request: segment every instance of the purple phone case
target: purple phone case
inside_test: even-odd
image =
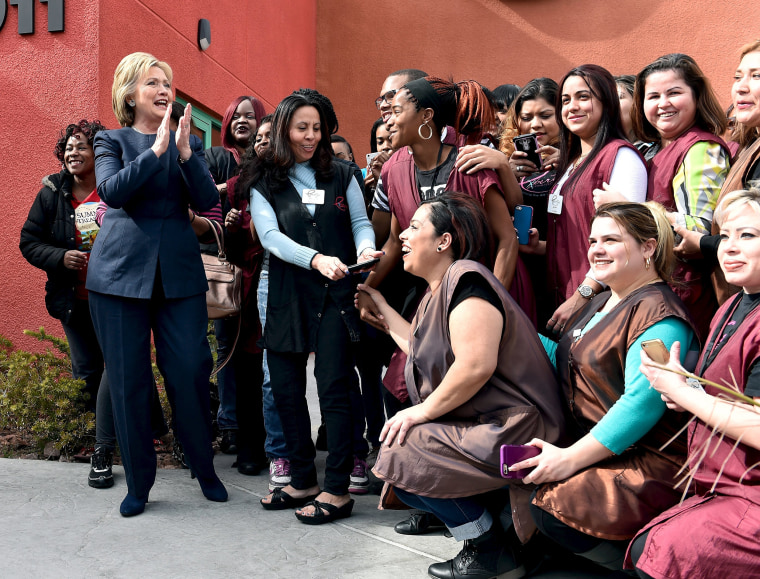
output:
[[[539,455],[541,451],[538,447],[523,445],[502,445],[500,453],[501,455],[501,477],[509,479],[521,479],[528,475],[532,469],[522,469],[518,471],[509,472],[508,466]]]

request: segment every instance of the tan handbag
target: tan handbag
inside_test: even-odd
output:
[[[205,218],[201,217],[208,223],[216,238],[218,249],[218,255],[201,254],[209,288],[206,295],[206,300],[209,319],[220,319],[232,317],[240,314],[242,297],[242,273],[236,266],[227,261],[224,246],[224,238],[220,231],[221,226]]]

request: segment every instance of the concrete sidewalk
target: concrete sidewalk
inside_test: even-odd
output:
[[[392,526],[407,515],[401,511],[377,511],[377,496],[358,496],[351,518],[318,527],[304,525],[295,518],[293,511],[265,512],[258,502],[267,493],[267,473],[247,478],[231,467],[234,456],[216,455],[217,472],[229,491],[230,499],[226,504],[207,501],[187,470],[160,470],[144,514],[128,519],[121,517],[117,508],[127,491],[122,467],[114,467],[116,486],[105,490],[91,489],[87,484],[88,464],[0,459],[0,577],[205,577],[327,578],[346,577],[394,578],[426,576],[429,564],[455,556],[461,545],[439,533],[409,538],[395,533]],[[318,453],[321,463],[326,453]]]

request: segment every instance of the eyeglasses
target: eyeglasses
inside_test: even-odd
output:
[[[375,102],[377,108],[380,109],[384,101],[385,102],[391,105],[391,101],[395,95],[398,91],[398,89],[394,89],[387,92],[376,99]]]

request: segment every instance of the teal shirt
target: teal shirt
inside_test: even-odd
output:
[[[591,433],[595,439],[615,454],[620,454],[644,436],[660,419],[666,410],[666,406],[658,392],[650,386],[648,379],[640,372],[641,356],[641,341],[660,338],[669,350],[676,340],[681,344],[681,364],[685,365],[687,354],[696,344],[695,335],[689,326],[680,319],[670,317],[652,325],[635,341],[626,353],[625,360],[625,388],[624,393],[601,420],[592,428]],[[557,344],[544,336],[539,336],[550,359],[556,368],[556,354]],[[596,313],[581,331],[583,335],[592,328],[604,317],[604,313]]]

